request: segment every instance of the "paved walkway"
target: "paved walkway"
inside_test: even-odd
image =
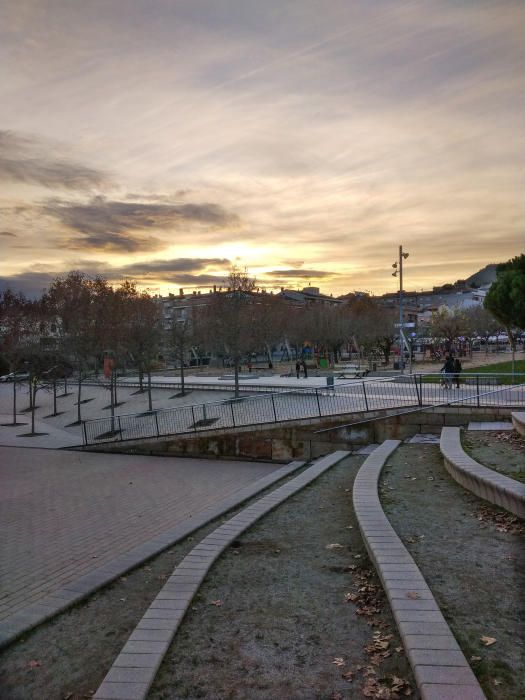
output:
[[[0,627],[5,626],[13,615],[40,601],[52,592],[90,573],[167,531],[187,522],[195,523],[201,514],[230,497],[242,494],[247,487],[279,472],[279,465],[265,463],[93,454],[76,452],[0,447],[0,527],[3,535],[0,539]]]

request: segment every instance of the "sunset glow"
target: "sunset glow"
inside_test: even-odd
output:
[[[390,275],[399,243],[411,253],[405,270],[406,289],[419,289],[469,276],[490,262],[500,262],[524,251],[523,155],[525,148],[525,3],[510,0],[474,2],[450,0],[394,2],[209,0],[50,0],[0,0],[0,181],[2,286],[37,294],[55,276],[75,268],[116,281],[125,276],[160,294],[220,284],[233,264],[246,269],[267,289],[313,285],[336,295],[354,290],[395,291],[398,281]]]

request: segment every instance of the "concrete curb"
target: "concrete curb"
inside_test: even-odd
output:
[[[10,644],[23,634],[53,617],[92,594],[99,589],[173,545],[195,531],[256,495],[263,490],[289,475],[305,464],[301,461],[294,461],[256,481],[201,512],[196,517],[141,544],[110,562],[52,592],[44,598],[4,619],[0,623],[0,649]]]
[[[525,437],[525,412],[512,412],[511,415],[512,423],[514,428],[521,436]]]
[[[353,490],[353,504],[366,547],[384,587],[421,695],[424,700],[485,700],[485,695],[453,635],[418,567],[385,516],[378,495],[378,482],[381,471],[388,458],[401,442],[397,440],[387,440],[366,459],[356,477]]]
[[[337,451],[318,460],[301,474],[257,501],[226,522],[205,538],[182,560],[148,609],[116,659],[94,696],[94,700],[145,700],[160,665],[182,620],[193,598],[214,562],[230,544],[259,519],[313,481],[323,473],[351,453],[344,451]]]
[[[461,445],[460,428],[454,427],[444,427],[441,433],[440,447],[444,460],[445,467],[452,477],[465,488],[481,498],[506,509],[521,518],[525,518],[525,485],[517,481],[485,467],[480,464],[466,454]]]

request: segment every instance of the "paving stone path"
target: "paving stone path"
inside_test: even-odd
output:
[[[97,454],[49,450],[0,447],[0,529],[6,536],[0,537],[0,645],[7,642],[24,624],[49,617],[49,596],[60,589],[64,604],[90,591],[176,540],[177,532],[185,534],[220,514],[300,465],[295,462],[290,468],[264,463]]]

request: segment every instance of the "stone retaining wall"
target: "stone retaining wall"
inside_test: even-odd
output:
[[[521,518],[525,518],[525,485],[485,467],[480,464],[466,454],[461,446],[460,427],[444,427],[441,434],[440,448],[443,455],[446,469],[457,482],[478,496],[513,513]]]

